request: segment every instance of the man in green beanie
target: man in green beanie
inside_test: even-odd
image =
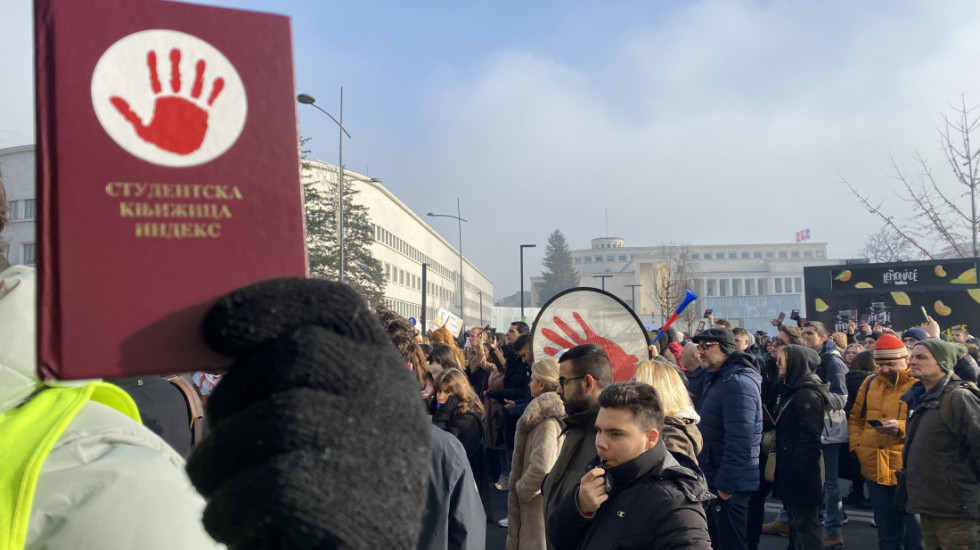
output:
[[[980,513],[980,394],[975,385],[964,382],[952,372],[960,355],[962,344],[950,343],[935,339],[919,341],[911,350],[910,375],[920,380],[901,397],[908,405],[909,416],[906,425],[906,442],[903,452],[907,491],[906,511],[921,515],[923,544],[926,549],[953,548],[974,548],[978,541]]]

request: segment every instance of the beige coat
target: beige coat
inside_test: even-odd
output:
[[[546,548],[545,522],[541,490],[542,482],[557,460],[563,440],[561,419],[565,416],[565,409],[560,397],[555,392],[546,392],[530,402],[517,424],[512,469],[509,481],[507,550],[542,550]]]

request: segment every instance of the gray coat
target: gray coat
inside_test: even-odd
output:
[[[906,426],[907,437],[903,453],[906,475],[908,512],[943,518],[958,519],[980,519],[980,428],[980,400],[967,390],[953,391],[964,382],[948,377],[927,393],[921,381],[917,383],[901,398],[909,404],[909,416]],[[952,430],[943,422],[940,412],[941,396],[952,391],[949,402]]]
[[[480,497],[462,445],[453,435],[433,425],[431,430],[432,440],[430,475],[427,502],[418,550],[483,550],[485,546],[486,518]]]

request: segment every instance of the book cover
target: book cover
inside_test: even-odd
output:
[[[212,353],[203,342],[201,324],[207,309],[223,294],[254,281],[281,276],[306,276],[306,265],[290,23],[287,17],[163,1],[78,0],[35,0],[38,218],[38,294],[39,372],[43,378],[74,379],[219,369],[229,360]]]

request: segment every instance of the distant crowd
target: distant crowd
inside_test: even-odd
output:
[[[202,327],[213,350],[234,359],[225,372],[65,384],[39,380],[34,370],[34,270],[16,265],[0,273],[0,444],[4,452],[5,496],[0,548],[357,548],[484,549],[487,529],[507,528],[507,550],[627,548],[757,549],[762,535],[787,536],[791,549],[843,548],[844,502],[873,509],[880,548],[977,548],[980,513],[980,400],[976,342],[964,327],[953,327],[946,342],[935,320],[901,332],[852,323],[847,333],[831,333],[819,321],[779,326],[775,336],[748,332],[719,319],[694,336],[668,329],[637,366],[633,381],[614,382],[609,356],[599,344],[584,344],[533,360],[529,326],[518,320],[501,332],[476,326],[458,336],[441,327],[423,336],[404,318],[381,305],[373,310],[348,286],[320,280],[276,279],[237,290],[217,302]],[[491,491],[507,491],[508,517],[493,517]],[[770,494],[784,504],[775,520],[765,524],[765,503]],[[851,494],[842,497],[838,478],[851,479]]]

